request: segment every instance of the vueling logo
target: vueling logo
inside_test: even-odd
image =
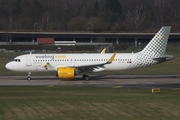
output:
[[[66,58],[66,56],[64,55],[54,55],[54,57],[58,59],[62,58]]]
[[[38,59],[52,59],[50,60],[59,59],[65,59],[67,57],[64,55],[36,55],[38,56],[34,56]]]
[[[162,39],[162,36],[160,35],[157,37],[160,39]]]

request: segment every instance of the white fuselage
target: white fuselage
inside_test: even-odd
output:
[[[72,67],[76,68],[76,66],[80,67],[85,65],[86,66],[94,64],[94,65],[102,63],[106,63],[112,55],[112,53],[101,54],[97,54],[95,53],[93,54],[30,54],[22,55],[17,57],[12,61],[7,64],[6,63],[6,68],[10,70],[16,71],[27,72],[32,71],[30,72],[37,71],[58,71],[56,70],[60,67]],[[133,63],[136,58],[138,54],[139,53],[122,53],[124,54],[118,53],[115,57],[113,62],[110,64],[106,64],[100,67],[98,67],[98,66],[94,68],[93,72],[108,71],[115,70],[113,71],[119,70],[123,70],[130,69],[131,64]]]

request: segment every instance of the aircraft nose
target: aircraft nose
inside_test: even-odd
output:
[[[12,70],[12,66],[13,67],[10,63],[10,62],[5,65],[6,69],[11,70]]]

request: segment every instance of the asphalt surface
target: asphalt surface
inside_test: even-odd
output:
[[[57,86],[64,87],[110,87],[118,88],[122,87],[137,88],[152,88],[171,89],[180,89],[180,75],[91,75],[91,80],[89,81],[82,80],[81,76],[77,76],[72,80],[61,80],[54,76],[30,76],[33,78],[30,81],[26,80],[26,76],[0,76],[0,86],[42,86],[53,87]]]

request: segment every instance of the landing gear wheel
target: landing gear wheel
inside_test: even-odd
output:
[[[27,80],[31,80],[31,77],[27,77]]]
[[[90,78],[88,75],[84,74],[83,77],[83,79],[87,81],[91,79]]]
[[[31,80],[31,72],[28,72],[27,80]]]

